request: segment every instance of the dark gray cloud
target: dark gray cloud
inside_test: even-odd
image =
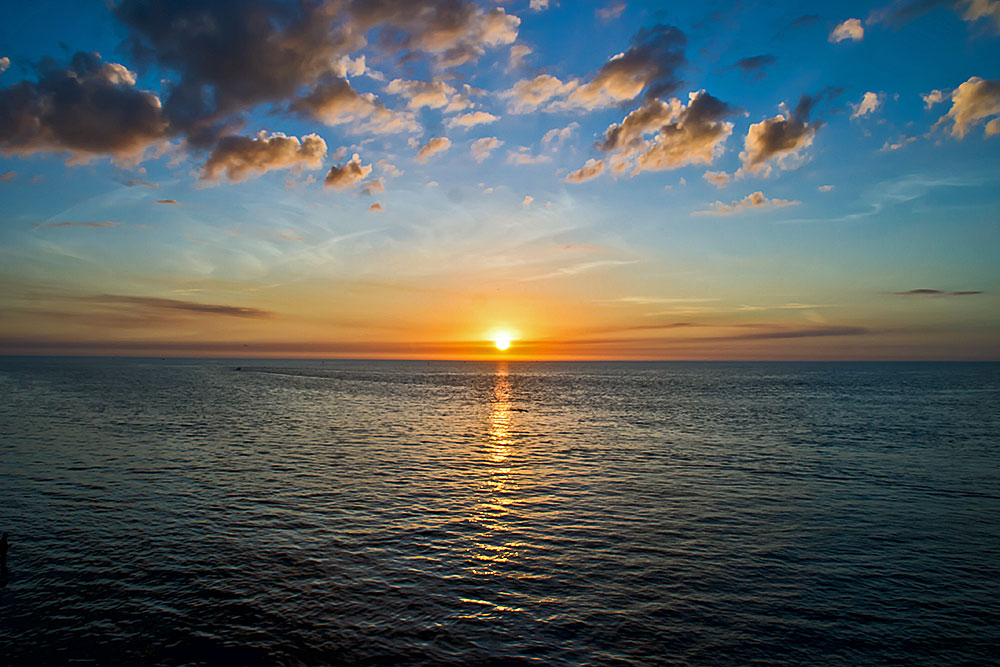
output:
[[[757,56],[747,57],[736,62],[732,67],[743,71],[747,75],[752,76],[756,79],[760,79],[766,74],[765,69],[776,63],[776,57],[771,54],[762,54]]]
[[[213,134],[204,130],[224,124],[229,115],[263,102],[291,99],[301,87],[312,83],[335,68],[337,58],[364,43],[348,27],[332,25],[332,3],[284,2],[271,0],[121,0],[113,10],[116,17],[130,32],[127,44],[137,61],[156,65],[178,73],[179,78],[166,99],[165,111],[174,127],[189,134],[196,143],[206,143]]]
[[[957,13],[963,21],[974,22],[983,19],[992,19],[996,28],[1000,31],[1000,1],[996,0],[897,0],[890,5],[872,11],[867,19],[867,23],[883,23],[894,28],[899,28],[935,9],[940,8],[950,9]]]
[[[687,62],[683,51],[687,41],[685,36],[677,27],[658,25],[651,28],[638,31],[632,39],[632,46],[619,57],[613,58],[600,69],[591,82],[574,92],[573,96],[585,97],[610,93],[620,100],[632,99],[644,88],[646,100],[655,99],[675,91],[681,84],[677,71]],[[637,91],[628,96],[632,90]]]
[[[884,23],[894,28],[898,28],[939,7],[957,7],[959,3],[955,0],[911,0],[909,1],[898,1],[885,7],[872,11],[865,22],[872,23]]]
[[[156,94],[135,88],[135,76],[120,64],[103,62],[99,54],[77,52],[66,66],[46,58],[36,68],[37,82],[24,81],[0,89],[0,151],[11,154],[26,155],[39,152],[69,152],[77,161],[85,161],[94,156],[109,155],[121,158],[137,158],[146,148],[168,136],[168,125]]]
[[[158,184],[146,180],[140,179],[131,179],[124,182],[123,184],[128,187],[144,186],[153,189],[157,189],[159,188]]]
[[[517,37],[520,18],[507,14],[500,6],[485,10],[473,3],[462,0],[351,0],[348,7],[348,20],[357,32],[364,34],[375,28],[379,28],[377,45],[384,51],[393,52],[419,51],[434,54],[440,67],[451,67],[475,60],[485,52],[485,47],[494,47],[513,43]]]
[[[816,14],[806,14],[798,17],[789,23],[789,27],[794,28],[801,28],[817,24],[822,18]]]
[[[160,199],[155,201],[156,204],[175,205],[179,205],[178,201],[174,199]]]
[[[966,296],[983,294],[983,291],[970,290],[956,291],[946,291],[935,289],[919,288],[905,291],[893,292],[889,293],[893,295],[914,296]]]
[[[99,304],[165,311],[179,311],[189,313],[209,315],[219,315],[246,318],[263,318],[272,316],[271,312],[255,308],[210,304],[166,298],[117,295],[106,294],[88,297],[81,297],[80,300],[95,304]]]
[[[476,59],[485,49],[514,42],[520,20],[499,8],[486,11],[467,0],[342,0],[285,2],[274,0],[123,0],[114,7],[114,15],[129,29],[128,47],[138,61],[157,65],[179,76],[166,99],[164,111],[177,131],[184,133],[193,145],[208,146],[237,122],[234,116],[253,106],[297,98],[301,89],[310,89],[328,78],[345,76],[344,57],[366,45],[371,31],[376,35],[375,46],[384,52],[414,51],[432,54],[440,66],[453,66]],[[315,109],[308,95],[303,108]]]
[[[742,162],[741,172],[766,175],[770,173],[772,160],[782,160],[795,155],[811,144],[817,131],[823,124],[819,121],[810,121],[810,116],[815,105],[825,98],[839,94],[840,89],[828,89],[814,96],[802,95],[795,108],[789,113],[779,115],[751,125],[745,140],[745,149],[740,155]]]
[[[732,337],[731,339],[745,340],[802,338],[836,336],[851,336],[871,334],[872,330],[863,327],[841,326],[829,326],[816,328],[772,331],[744,334]]]

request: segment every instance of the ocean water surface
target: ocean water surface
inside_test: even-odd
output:
[[[540,665],[753,664],[996,664],[1000,626],[1000,365],[925,363],[530,363],[73,359],[0,357],[0,530],[10,532],[11,549],[0,592],[0,650],[4,664],[536,664]]]

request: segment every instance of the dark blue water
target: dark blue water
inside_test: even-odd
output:
[[[0,591],[0,661],[7,663],[225,664],[972,664],[995,663],[1000,632],[1000,364],[788,364],[177,361],[0,358],[0,529],[11,533],[10,567]]]

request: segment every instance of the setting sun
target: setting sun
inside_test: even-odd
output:
[[[511,343],[511,336],[506,333],[498,333],[493,335],[493,341],[497,349],[502,351],[508,349]]]

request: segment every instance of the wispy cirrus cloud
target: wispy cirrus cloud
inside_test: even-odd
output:
[[[40,227],[57,228],[70,228],[74,227],[89,228],[108,228],[120,226],[121,222],[107,221],[97,221],[69,222],[65,221],[61,222],[43,223],[39,225]]]
[[[597,269],[628,265],[638,263],[639,260],[599,260],[595,261],[577,263],[570,266],[560,268],[550,272],[529,277],[522,280],[524,281],[533,281],[575,275]]]

